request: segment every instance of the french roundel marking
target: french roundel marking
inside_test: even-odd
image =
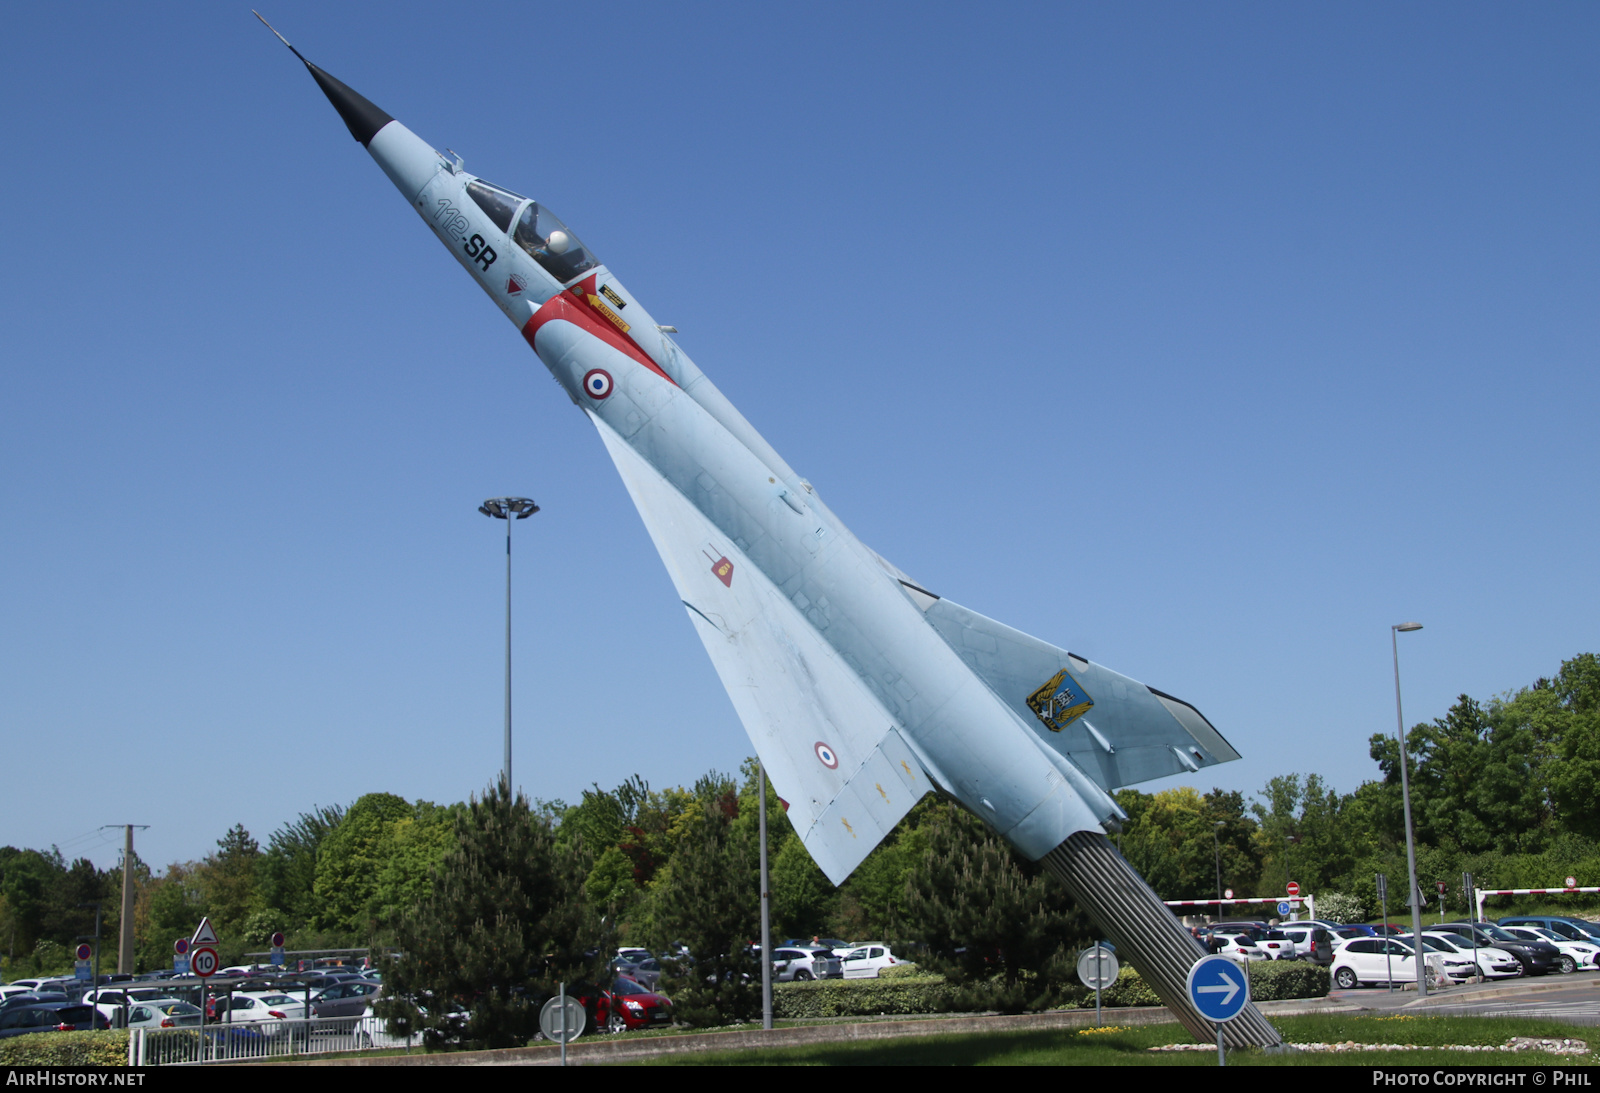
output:
[[[830,770],[838,768],[838,758],[834,751],[824,742],[818,741],[814,746],[815,753],[820,762]]]
[[[613,387],[613,380],[609,373],[602,369],[592,369],[583,377],[583,386],[586,393],[593,399],[602,400],[609,396]]]

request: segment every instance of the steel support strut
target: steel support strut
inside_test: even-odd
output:
[[[1198,1042],[1209,1043],[1217,1038],[1216,1026],[1193,1007],[1187,994],[1187,978],[1193,963],[1207,954],[1104,834],[1080,830],[1043,858],[1043,864],[1063,882],[1076,902],[1103,934],[1114,942],[1119,958],[1124,955]],[[1252,1003],[1243,1013],[1223,1026],[1223,1039],[1228,1047],[1281,1048],[1281,1038]]]

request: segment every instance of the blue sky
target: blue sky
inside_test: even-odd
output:
[[[307,56],[486,178],[541,199],[567,221],[862,539],[938,593],[1194,702],[1245,756],[1196,783],[1254,792],[1275,774],[1317,772],[1346,792],[1375,774],[1366,738],[1395,727],[1389,624],[1422,620],[1401,647],[1408,722],[1528,684],[1597,642],[1596,394],[1600,11],[1591,5],[891,4],[325,5],[282,0],[263,13]],[[264,838],[298,812],[380,790],[445,802],[482,789],[500,766],[503,526],[475,513],[483,497],[524,493],[545,510],[517,527],[516,779],[532,796],[568,798],[639,772],[660,786],[735,767],[751,749],[597,437],[518,336],[416,219],[295,61],[241,5],[17,6],[1,49],[9,239],[0,273],[6,347],[0,402],[0,676],[7,758],[1,841],[115,861],[123,821],[145,824],[139,853],[156,864],[202,856],[234,822]]]

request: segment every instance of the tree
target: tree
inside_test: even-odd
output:
[[[455,1038],[446,1015],[456,1005],[471,1013],[460,1038],[466,1046],[487,1048],[523,1045],[536,1034],[539,1005],[562,980],[570,982],[591,969],[585,950],[600,943],[584,898],[583,883],[589,864],[581,844],[559,852],[549,819],[534,814],[522,793],[513,797],[503,780],[481,798],[474,798],[458,816],[452,841],[439,866],[431,892],[400,925],[398,939],[402,955],[387,978],[388,996],[379,1009],[397,1036],[420,1031],[431,1046],[444,1046]]]
[[[911,871],[907,883],[907,934],[926,945],[931,962],[959,985],[968,986],[977,1004],[1014,1012],[1047,1004],[1070,975],[1065,949],[1088,935],[1088,924],[1074,908],[1064,888],[1030,862],[1020,861],[1009,847],[972,815],[949,803],[938,803],[927,826],[927,846],[921,868]]]
[[[760,1012],[760,965],[750,951],[750,941],[759,934],[758,858],[747,826],[735,824],[740,805],[732,780],[714,772],[698,780],[694,792],[696,807],[685,816],[678,847],[660,880],[653,925],[660,947],[679,944],[689,947],[690,959],[667,961],[666,986],[679,1021],[701,1026],[745,1021]]]
[[[322,838],[317,855],[314,891],[317,903],[317,920],[320,927],[346,931],[363,938],[370,936],[374,926],[374,903],[379,873],[384,864],[384,847],[390,824],[413,816],[414,810],[405,799],[390,793],[369,793],[358,799],[335,827]]]
[[[278,928],[288,929],[311,922],[316,915],[315,888],[317,857],[322,842],[344,817],[342,806],[322,806],[300,815],[273,833],[257,868],[258,883],[263,906],[280,911]]]
[[[1525,692],[1505,711],[1508,717],[1522,716],[1528,730],[1550,756],[1548,781],[1551,803],[1566,829],[1593,838],[1600,838],[1600,812],[1594,805],[1600,798],[1600,659],[1588,652],[1563,663],[1555,681],[1538,680],[1531,692]]]
[[[1246,816],[1242,794],[1215,789],[1203,797],[1190,787],[1176,787],[1151,795],[1129,789],[1118,792],[1117,801],[1129,816],[1117,841],[1123,854],[1157,892],[1170,899],[1203,898],[1216,894],[1219,855],[1222,862],[1223,886],[1244,890],[1256,884],[1260,869],[1260,852],[1253,842],[1257,824]]]
[[[203,861],[199,874],[206,907],[221,940],[231,947],[259,946],[264,938],[244,938],[242,927],[249,915],[257,909],[257,869],[261,856],[259,845],[242,825],[235,825],[217,842],[218,850]]]

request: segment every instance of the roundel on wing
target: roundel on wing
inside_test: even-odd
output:
[[[831,747],[822,741],[817,741],[814,746],[815,753],[820,762],[826,767],[831,770],[837,769],[839,760],[836,754]]]
[[[613,380],[609,373],[602,369],[594,369],[585,374],[582,382],[585,393],[595,400],[602,400],[609,396],[613,387]]]

